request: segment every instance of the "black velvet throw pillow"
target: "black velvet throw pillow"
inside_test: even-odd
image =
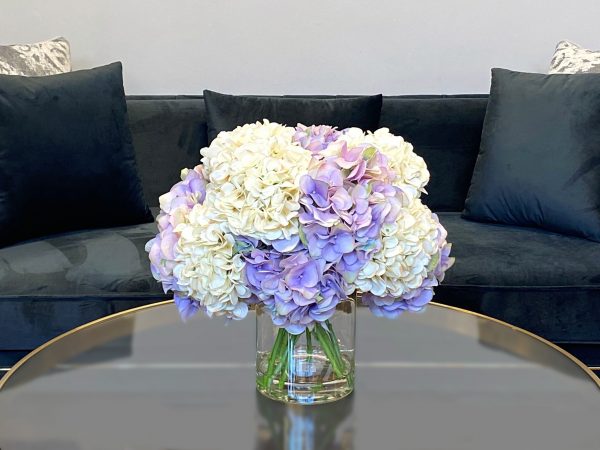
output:
[[[493,69],[491,90],[482,134],[481,147],[463,214],[468,219],[506,224],[538,227],[561,233],[584,237],[600,242],[600,74],[549,75],[522,73],[501,69]]]
[[[115,63],[104,67],[44,77],[28,77],[0,75],[0,247],[30,238],[80,229],[118,226],[152,221],[152,217],[145,203],[136,167],[135,155],[128,126],[121,63]]]
[[[355,97],[326,97],[320,98],[285,96],[280,97],[262,96],[238,96],[222,94],[211,91],[205,89],[204,97],[207,113],[208,137],[210,142],[222,131],[230,131],[242,125],[267,119],[271,121],[294,127],[299,123],[306,125],[325,125],[336,126],[340,129],[354,127],[373,131],[377,129],[381,111],[382,95]]]

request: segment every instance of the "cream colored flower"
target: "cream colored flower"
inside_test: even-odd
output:
[[[424,160],[413,151],[413,147],[410,143],[405,141],[402,137],[391,134],[387,128],[382,128],[377,130],[373,133],[369,132],[365,133],[361,130],[357,128],[350,128],[344,132],[340,139],[346,141],[352,147],[365,144],[370,144],[383,153],[388,159],[389,168],[395,172],[397,176],[394,184],[402,189],[410,199],[419,198],[429,180],[430,175]]]
[[[356,281],[357,289],[362,292],[370,292],[379,297],[388,296],[399,297],[408,292],[421,286],[427,277],[430,263],[439,252],[438,223],[431,212],[419,199],[415,199],[408,207],[404,209],[394,224],[385,224],[382,229],[382,247],[364,267],[360,272]]]
[[[298,234],[298,216],[300,191],[298,182],[300,177],[306,173],[311,157],[310,153],[291,140],[296,130],[276,123],[270,123],[266,119],[263,123],[247,124],[232,131],[220,133],[208,148],[202,149],[201,153],[204,157],[206,171],[210,182],[207,188],[206,213],[211,221],[226,224],[231,233],[261,239],[267,242],[292,236]]]
[[[245,262],[240,254],[236,254],[234,237],[224,229],[223,224],[210,221],[206,213],[206,206],[197,204],[189,214],[188,221],[179,225],[176,230],[180,235],[176,248],[176,264],[173,270],[179,286],[187,296],[197,299],[206,310],[209,315],[223,315],[236,318],[244,317],[248,308],[240,299],[250,298],[250,292],[245,282],[244,273]]]

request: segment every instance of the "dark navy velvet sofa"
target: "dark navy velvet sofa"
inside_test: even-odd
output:
[[[426,202],[438,215],[448,230],[456,262],[448,274],[444,285],[437,289],[436,301],[480,312],[529,330],[580,354],[591,365],[599,365],[593,354],[600,342],[600,244],[539,230],[469,222],[460,217],[477,155],[487,100],[485,95],[458,96],[404,96],[384,98],[380,124],[413,143],[417,153],[425,158],[431,173]],[[79,325],[112,313],[168,298],[151,276],[144,245],[155,234],[155,225],[150,223],[120,228],[91,230],[50,237],[0,249],[0,367],[8,366],[25,353],[55,336]],[[178,180],[180,169],[199,164],[199,148],[208,145],[203,97],[158,96],[128,98],[130,125],[146,197],[151,206],[157,207],[159,196]]]

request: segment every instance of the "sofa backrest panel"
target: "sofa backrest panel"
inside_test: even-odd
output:
[[[463,207],[478,151],[483,121],[487,104],[487,95],[463,95],[459,96],[406,96],[384,97],[380,125],[403,137],[414,145],[415,151],[425,159],[431,173],[431,180],[427,188],[428,194],[423,201],[435,211],[460,211]],[[208,145],[205,106],[202,96],[129,96],[127,102],[132,136],[137,155],[138,165],[146,199],[151,206],[157,206],[159,196],[167,191],[178,180],[181,168],[191,168],[200,163],[200,149]]]
[[[400,135],[413,144],[415,152],[424,158],[431,174],[431,180],[426,188],[428,193],[422,200],[434,211],[461,211],[464,205],[474,166],[479,150],[481,134],[487,103],[487,96],[419,96],[409,97],[385,97],[379,126],[389,128],[392,133]]]
[[[158,206],[158,197],[168,191],[173,184],[180,180],[180,171],[184,168],[192,168],[200,163],[200,148],[207,146],[206,113],[202,97],[171,97],[149,96],[147,97],[128,97],[127,104],[133,143],[136,151],[138,169],[141,179],[146,200],[150,206]]]

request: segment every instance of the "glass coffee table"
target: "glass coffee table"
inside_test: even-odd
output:
[[[221,320],[202,317],[182,325],[172,302],[163,302],[105,318],[74,330],[42,346],[16,365],[0,383],[0,450],[168,450],[306,449],[551,450],[597,450],[600,446],[600,380],[581,363],[548,342],[496,320],[442,305],[432,305],[423,313],[404,316],[394,321],[375,318],[359,307],[357,322],[357,374],[355,393],[341,401],[319,406],[287,406],[262,397],[254,388],[255,323],[253,317],[224,326]]]

